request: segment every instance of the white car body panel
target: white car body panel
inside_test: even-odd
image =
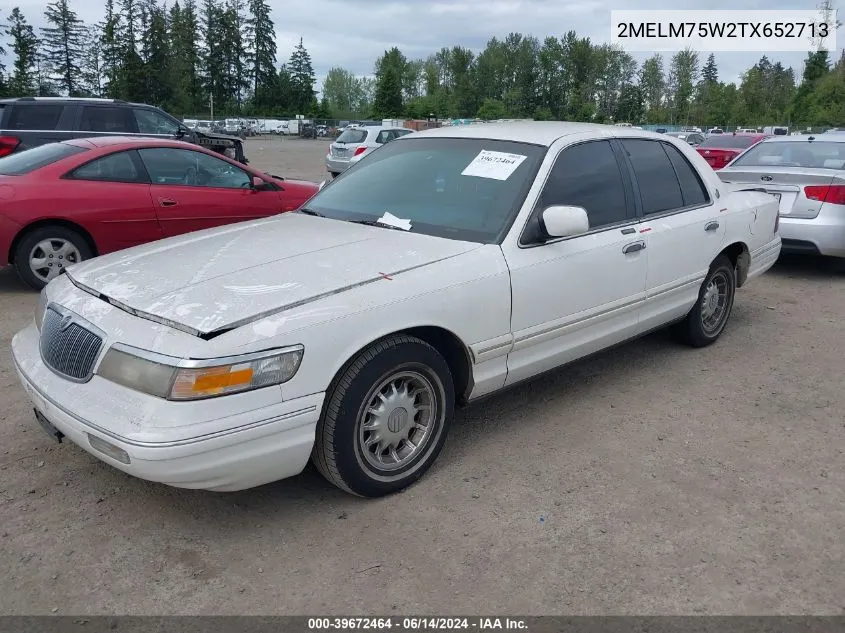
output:
[[[749,254],[748,278],[764,273],[780,252],[780,239],[773,231],[778,207],[773,197],[757,192],[730,192],[698,153],[684,142],[639,130],[588,125],[519,123],[430,130],[419,135],[488,138],[500,136],[551,147],[502,244],[478,244],[297,214],[288,214],[172,238],[83,262],[47,286],[47,300],[66,307],[107,333],[92,379],[82,384],[67,381],[48,368],[40,356],[34,323],[13,337],[13,353],[20,378],[36,407],[73,441],[103,460],[134,475],[176,486],[220,490],[247,488],[299,473],[307,462],[326,394],[334,377],[355,354],[389,333],[435,327],[452,335],[464,347],[471,377],[463,399],[469,401],[681,318],[692,308],[711,262],[727,245],[744,245]],[[691,211],[636,222],[632,231],[603,230],[538,246],[524,247],[518,241],[558,153],[578,140],[617,137],[657,138],[673,144],[697,167],[713,203]],[[173,402],[140,393],[100,378],[95,372],[109,346],[117,342],[179,358],[207,359],[297,345],[305,350],[298,372],[279,386],[193,402]],[[90,447],[85,433],[92,433],[126,450],[133,462],[124,465]],[[632,241],[642,241],[648,248],[626,256],[621,250]],[[710,222],[720,223],[716,231],[704,231]]]

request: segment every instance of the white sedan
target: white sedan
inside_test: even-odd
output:
[[[699,347],[715,342],[727,325],[737,287],[768,269],[780,254],[776,200],[765,192],[729,190],[690,145],[673,138],[639,130],[571,123],[528,122],[442,128],[411,135],[390,143],[329,184],[297,212],[164,240],[77,264],[44,288],[33,323],[17,334],[12,343],[15,365],[42,427],[55,439],[66,438],[113,466],[136,476],[179,487],[227,491],[244,489],[298,474],[311,458],[327,480],[354,494],[375,497],[405,488],[429,469],[444,445],[456,404],[463,404],[654,329],[671,324],[681,340]]]

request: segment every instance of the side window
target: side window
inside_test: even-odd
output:
[[[135,183],[144,181],[135,164],[129,152],[124,151],[115,153],[92,161],[78,168],[69,175],[76,180],[119,182],[126,182]]]
[[[658,141],[635,139],[622,140],[622,144],[630,158],[637,181],[643,208],[644,215],[654,214],[681,208],[684,204],[680,186],[671,162],[663,148],[663,144]]]
[[[383,144],[391,140],[392,140],[392,135],[390,131],[384,130],[377,135],[375,142],[379,144]]]
[[[680,183],[683,199],[684,206],[700,205],[709,201],[709,196],[699,175],[689,162],[677,148],[669,144],[663,144],[665,150],[668,155]]]
[[[82,117],[80,123],[80,130],[87,131],[114,133],[133,133],[135,130],[128,108],[95,106],[84,106],[82,110]]]
[[[590,141],[565,149],[558,157],[551,171],[540,198],[541,208],[556,205],[570,205],[584,208],[587,212],[591,229],[624,221],[628,216],[624,185],[616,157],[608,141]]]
[[[55,130],[63,113],[64,105],[52,105],[38,104],[36,105],[14,105],[11,110],[7,127],[12,130]]]
[[[143,134],[166,135],[175,135],[179,128],[179,124],[155,110],[139,109],[133,110],[139,133]]]
[[[247,172],[225,161],[197,151],[165,148],[147,148],[138,151],[154,185],[176,185],[232,189],[249,189],[253,180]]]

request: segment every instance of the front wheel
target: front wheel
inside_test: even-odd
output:
[[[698,301],[684,320],[675,326],[674,331],[681,341],[694,347],[703,347],[714,343],[722,333],[730,316],[734,302],[736,286],[736,272],[733,263],[725,255],[720,255],[714,260],[700,290]]]
[[[451,373],[445,360],[432,346],[417,338],[405,335],[395,335],[379,341],[360,353],[346,369],[328,395],[322,418],[318,426],[311,460],[325,478],[345,491],[364,497],[379,497],[404,489],[422,476],[435,461],[444,444],[454,411],[454,387]]]
[[[36,290],[40,290],[56,277],[64,272],[67,267],[92,257],[92,251],[85,239],[77,232],[62,225],[40,227],[27,234],[19,241],[14,254],[14,264],[18,274],[22,280]]]

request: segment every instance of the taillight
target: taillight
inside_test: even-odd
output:
[[[0,158],[11,154],[17,147],[20,143],[20,138],[13,136],[0,136]]]
[[[804,189],[805,196],[809,199],[831,204],[845,205],[845,185],[821,185],[817,186],[806,186]]]
[[[362,154],[367,150],[367,146],[362,146],[357,148],[354,152],[353,156],[358,156]]]

